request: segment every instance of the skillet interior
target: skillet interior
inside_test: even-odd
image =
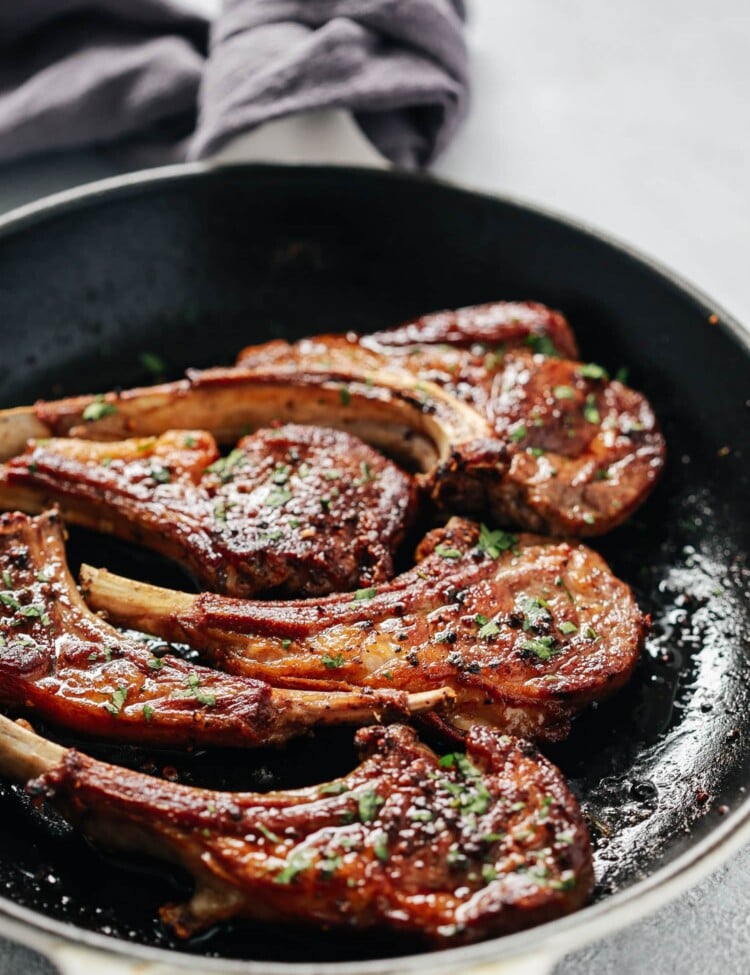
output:
[[[570,741],[548,752],[569,776],[590,817],[597,844],[598,898],[632,884],[680,854],[741,802],[750,777],[750,640],[748,479],[750,354],[723,324],[710,324],[711,309],[651,268],[601,240],[525,208],[411,178],[346,170],[251,167],[196,174],[118,192],[30,222],[25,228],[0,237],[0,292],[3,308],[0,404],[5,407],[46,396],[151,381],[139,360],[144,350],[160,355],[175,376],[185,367],[229,362],[242,345],[275,336],[383,327],[420,312],[498,298],[534,297],[566,311],[586,357],[614,370],[626,364],[632,384],[648,393],[663,424],[670,452],[666,476],[645,508],[615,534],[594,543],[654,617],[653,633],[635,679],[620,696],[579,718]],[[59,823],[30,810],[19,789],[0,789],[0,894],[48,915],[136,942],[226,957],[306,961],[392,956],[410,949],[394,940],[298,935],[242,925],[180,946],[153,922],[158,904],[180,896],[185,879],[145,863],[136,868],[102,857]],[[229,788],[279,788],[329,778],[353,764],[350,732],[293,744],[286,752],[185,757],[84,745],[102,757],[158,771],[174,765],[183,780]],[[184,577],[163,562],[119,543],[79,532],[71,538],[71,561],[85,560],[166,584],[186,585]]]

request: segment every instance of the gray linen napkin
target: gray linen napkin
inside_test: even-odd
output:
[[[325,108],[349,108],[368,137],[385,156],[401,166],[427,165],[445,146],[465,113],[468,89],[465,47],[462,32],[463,0],[229,0],[211,29],[209,46],[207,23],[185,12],[176,0],[25,0],[0,4],[0,160],[92,144],[159,145],[156,161],[209,156],[235,135],[282,116]]]

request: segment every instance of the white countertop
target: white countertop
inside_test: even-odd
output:
[[[592,0],[470,0],[471,18],[468,29],[474,86],[472,112],[461,132],[435,168],[435,173],[473,187],[514,195],[589,222],[642,249],[696,284],[750,327],[750,125],[750,5],[744,0],[710,4],[705,0],[633,0],[619,5]],[[746,975],[750,968],[750,849],[679,901],[639,924],[560,963],[556,974],[637,975],[644,973],[694,975],[720,970],[723,975]],[[31,161],[0,169],[0,211],[58,189],[118,172],[103,153],[86,152]],[[46,970],[0,944],[0,972],[36,974]],[[188,0],[194,6],[212,6],[216,0]]]

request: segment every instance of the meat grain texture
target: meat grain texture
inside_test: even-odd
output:
[[[413,518],[416,501],[414,479],[352,435],[328,429],[287,425],[248,435],[225,457],[220,457],[213,436],[201,431],[172,431],[153,437],[107,443],[71,438],[32,441],[24,454],[10,461],[0,472],[0,505],[36,512],[56,502],[66,520],[140,542],[182,563],[209,589],[242,597],[269,591],[312,596],[364,586],[389,579],[393,574],[393,556]]]

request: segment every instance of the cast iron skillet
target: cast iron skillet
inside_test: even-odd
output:
[[[684,284],[600,236],[531,208],[408,176],[352,169],[188,166],[112,181],[23,212],[0,225],[0,406],[151,380],[141,354],[156,353],[175,377],[186,367],[226,363],[246,343],[350,328],[366,332],[432,309],[505,298],[535,298],[565,311],[576,331],[585,359],[630,371],[630,383],[650,396],[663,425],[670,453],[665,477],[645,507],[623,527],[595,544],[653,617],[653,629],[636,676],[624,693],[579,718],[569,742],[548,751],[572,782],[593,827],[598,877],[594,906],[556,925],[430,959],[430,968],[518,954],[560,931],[590,924],[609,906],[622,907],[695,859],[750,815],[742,796],[750,780],[750,635],[748,482],[750,353],[738,326]],[[33,925],[103,945],[116,938],[142,957],[156,957],[155,948],[199,956],[201,970],[213,968],[209,957],[292,963],[363,962],[370,972],[412,967],[413,944],[391,939],[304,934],[245,924],[224,927],[188,944],[179,943],[153,921],[159,904],[185,894],[186,878],[148,863],[106,859],[61,823],[31,809],[19,789],[4,787],[0,793],[0,910]],[[281,788],[329,778],[354,764],[350,731],[294,743],[283,752],[180,755],[80,744],[104,758],[157,771],[174,765],[182,780],[229,788]],[[169,585],[190,585],[177,570],[126,545],[76,531],[69,555]]]

